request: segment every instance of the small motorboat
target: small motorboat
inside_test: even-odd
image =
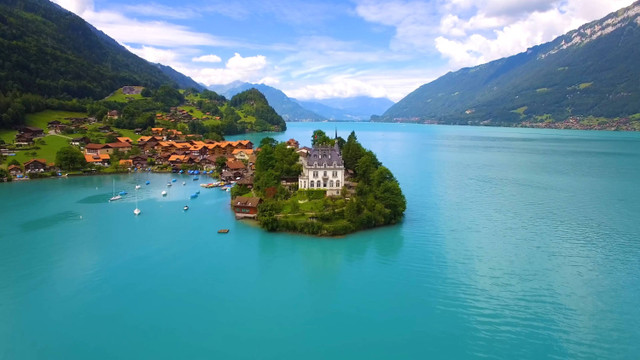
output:
[[[120,191],[119,195],[122,196],[127,195],[127,192],[123,190],[121,191]]]
[[[224,234],[225,234],[229,232],[229,229],[221,229],[217,231],[219,232],[217,233]]]
[[[133,215],[138,215],[142,212],[141,211],[139,208],[135,208],[137,209],[134,209],[133,213],[135,214]]]
[[[172,186],[171,182],[168,182],[167,185],[168,187]]]
[[[175,178],[170,181],[172,182],[176,182],[177,180]]]
[[[199,177],[197,176],[196,175],[193,179],[193,181],[195,181],[199,180]]]
[[[145,183],[147,185],[151,184],[149,183],[151,182],[147,180]]]
[[[137,190],[141,188],[141,185],[136,185],[135,188]]]
[[[186,184],[185,180],[184,182],[183,180],[182,185],[185,186]]]
[[[110,201],[114,201],[122,199],[122,196],[118,195],[114,195],[116,196],[112,196],[109,200]]]
[[[161,193],[162,196],[166,196],[167,195],[167,191],[165,190],[164,189]]]
[[[194,193],[195,194],[191,194],[190,197],[192,199],[199,197],[198,196],[198,194]]]
[[[184,212],[185,211],[189,210],[189,206],[185,205],[183,208]]]

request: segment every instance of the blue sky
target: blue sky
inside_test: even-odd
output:
[[[237,80],[273,86],[298,99],[315,99],[359,96],[386,97],[396,102],[418,87],[448,72],[525,51],[528,47],[548,41],[587,22],[631,4],[633,0],[480,0],[390,1],[368,0],[339,1],[293,0],[273,1],[269,0],[217,1],[186,0],[179,3],[165,0],[142,1],[54,0],[58,4],[75,13],[125,46],[134,53],[150,61],[168,65],[206,85],[226,84]]]

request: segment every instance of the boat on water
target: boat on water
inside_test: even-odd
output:
[[[194,193],[195,194],[191,194],[190,197],[192,199],[199,197],[198,196],[198,194]]]
[[[167,195],[167,191],[165,190],[164,189],[161,193],[162,196],[166,196]]]
[[[183,180],[182,185],[185,186],[186,184],[185,180],[184,182]]]
[[[221,229],[217,231],[219,232],[217,233],[224,234],[225,234],[229,232],[229,229]]]
[[[175,182],[178,180],[174,178],[174,179],[171,180],[171,182]]]
[[[125,191],[123,190],[119,192],[119,195],[122,196],[129,194]]]
[[[183,208],[184,212],[185,211],[189,210],[189,206],[185,205]]]
[[[136,207],[133,212],[136,216],[140,214],[141,212],[141,211],[138,207],[138,198],[136,193],[136,199],[135,197],[136,203]]]
[[[199,177],[198,176],[194,176],[193,181],[199,180]]]
[[[115,178],[113,181],[113,187],[112,196],[109,200],[110,202],[122,199],[122,196],[120,195],[116,195],[115,190]]]
[[[144,183],[147,185],[151,184],[150,183],[150,181],[148,180]]]
[[[167,188],[168,187],[172,186],[171,182],[168,182],[167,184]]]
[[[135,188],[137,190],[141,188],[141,185],[136,185]]]

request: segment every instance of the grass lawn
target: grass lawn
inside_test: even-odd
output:
[[[36,158],[42,158],[47,160],[47,162],[54,162],[56,155],[57,151],[61,148],[68,145],[68,139],[59,136],[53,135],[49,135],[43,138],[42,138],[47,145],[43,145],[37,144],[40,148],[39,150],[16,151],[16,157],[10,157],[6,160],[14,159],[18,160],[22,164],[27,161]],[[37,153],[33,156],[34,151]]]
[[[106,98],[104,99],[109,101],[124,102],[128,102],[127,98],[131,98],[135,100],[139,100],[145,98],[140,94],[130,95],[126,95],[122,93],[122,88],[121,88],[117,90],[112,94]],[[137,88],[142,88],[144,87],[134,86]]]
[[[179,109],[185,110],[189,112],[189,114],[196,118],[201,119],[204,115],[204,113],[195,107],[193,106],[180,106]]]
[[[88,115],[86,113],[74,112],[61,111],[55,110],[47,110],[40,112],[26,115],[26,126],[33,126],[41,128],[46,131],[47,127],[47,123],[54,120],[58,120],[67,123],[69,122],[63,119],[69,117],[85,117]]]
[[[135,142],[142,136],[135,133],[133,130],[126,129],[114,128],[115,131],[121,134],[122,134],[123,137],[128,137],[134,141]]]
[[[17,131],[15,130],[0,130],[0,139],[4,141],[7,144],[11,144],[14,142],[15,136],[17,133]]]

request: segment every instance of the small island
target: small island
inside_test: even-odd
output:
[[[382,165],[374,153],[366,149],[358,142],[355,132],[351,133],[346,141],[336,135],[333,140],[320,130],[315,130],[312,137],[312,147],[302,147],[293,139],[279,143],[268,137],[261,141],[256,160],[252,187],[240,183],[232,189],[231,204],[237,218],[255,218],[262,227],[269,231],[295,232],[320,236],[338,236],[361,230],[398,223],[402,219],[406,206],[406,200],[397,181],[389,169]]]

